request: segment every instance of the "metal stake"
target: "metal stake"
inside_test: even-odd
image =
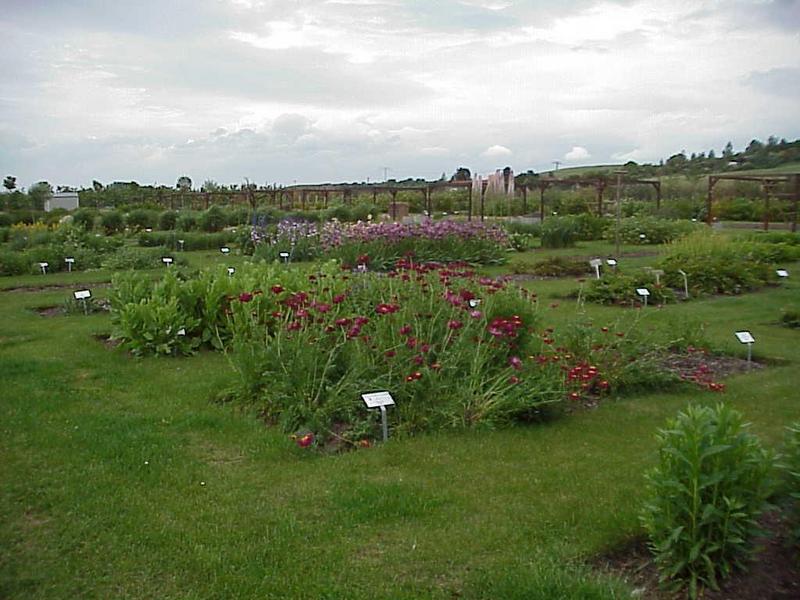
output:
[[[388,441],[388,424],[386,406],[380,406],[382,424],[383,440],[384,442]]]

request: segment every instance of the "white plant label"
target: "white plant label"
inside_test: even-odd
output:
[[[284,251],[285,252],[280,252],[279,255],[282,258],[287,258],[289,257],[289,253]]]
[[[167,265],[169,265],[173,263],[173,259],[170,257],[162,257],[162,262]]]
[[[476,308],[480,305],[481,301],[480,299],[471,299],[467,302],[471,308]]]
[[[750,331],[736,331],[735,335],[740,343],[745,344],[750,344],[756,342]]]
[[[235,272],[235,268],[231,267],[228,267],[227,270],[228,275],[233,275]]]
[[[40,262],[39,264],[40,268],[45,269],[49,266],[49,263],[47,262]]]
[[[598,258],[590,259],[589,263],[591,267],[596,268],[602,265],[602,260]]]
[[[91,291],[89,290],[79,290],[74,292],[74,298],[77,300],[84,300],[90,298],[91,298]]]
[[[75,262],[75,259],[70,257],[69,258],[65,258],[65,262],[71,264]]]
[[[637,288],[636,293],[640,296],[646,297],[650,295],[649,289],[645,288]]]
[[[789,275],[788,271],[784,269],[779,269],[775,271],[777,272],[776,273],[779,277],[784,278],[788,277]]]
[[[368,408],[378,408],[384,406],[391,406],[395,405],[395,401],[388,391],[382,391],[378,392],[366,393],[361,394],[362,399],[367,407]]]
[[[185,328],[182,328],[177,331],[177,335],[180,336],[185,336],[186,334]]]
[[[230,248],[228,247],[221,247],[220,249],[221,253],[226,254],[230,253]]]
[[[617,264],[617,260],[612,258],[610,258],[606,260],[607,265],[612,266],[616,266]]]

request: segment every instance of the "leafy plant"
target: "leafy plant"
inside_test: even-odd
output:
[[[789,500],[789,515],[791,526],[792,541],[800,550],[800,422],[795,422],[788,427],[783,452],[783,458],[781,466],[785,477],[785,483]]]
[[[783,309],[782,312],[780,321],[783,326],[796,329],[800,328],[800,310],[796,309]]]
[[[103,212],[101,215],[100,222],[101,226],[107,235],[110,235],[121,232],[124,228],[124,218],[121,212],[115,210]]]
[[[201,214],[198,220],[198,225],[201,230],[207,232],[217,232],[222,230],[227,224],[226,214],[219,206],[212,206]]]
[[[688,585],[689,596],[696,599],[703,585],[717,590],[719,580],[727,576],[736,568],[744,568],[744,560],[752,553],[751,541],[757,530],[757,519],[763,509],[772,487],[771,474],[774,460],[772,455],[762,447],[758,439],[747,431],[740,413],[724,405],[714,407],[690,406],[658,432],[659,452],[659,465],[647,474],[647,499],[640,519],[649,537],[649,544],[661,573],[661,581],[674,587]]]
[[[704,226],[685,221],[670,220],[649,216],[633,216],[621,220],[619,230],[621,243],[632,244],[661,244],[672,241],[689,234],[694,230]],[[604,232],[604,239],[614,240],[616,235],[616,223],[609,223]]]
[[[161,230],[175,230],[178,218],[178,213],[174,211],[169,210],[161,213],[158,218],[158,228]]]

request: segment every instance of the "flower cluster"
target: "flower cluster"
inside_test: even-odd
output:
[[[463,222],[447,220],[434,221],[428,220],[419,224],[387,223],[343,223],[332,221],[325,224],[320,234],[323,248],[327,250],[349,242],[360,242],[383,241],[387,243],[395,243],[405,239],[417,239],[440,240],[452,237],[463,240],[478,239],[493,241],[504,247],[508,246],[508,236],[503,228],[478,222]]]

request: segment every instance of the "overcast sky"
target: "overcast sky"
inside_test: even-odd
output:
[[[551,169],[554,159],[566,166],[624,161],[654,161],[680,151],[719,151],[729,139],[740,150],[751,138],[800,137],[800,0],[563,0],[558,2],[529,0],[168,0],[125,2],[102,0],[4,0],[0,12],[0,176],[13,173],[24,187],[43,178],[53,184],[76,185],[123,180],[172,185],[184,173],[198,185],[207,178],[222,183],[304,182],[382,180],[387,166],[389,177],[437,177],[462,165],[482,173],[510,164],[515,171]]]

